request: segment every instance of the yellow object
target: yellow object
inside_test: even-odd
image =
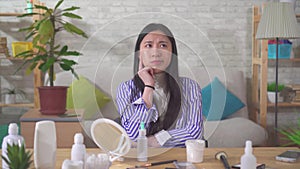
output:
[[[12,52],[14,57],[20,53],[24,52],[28,50],[31,50],[33,47],[32,42],[12,42]]]

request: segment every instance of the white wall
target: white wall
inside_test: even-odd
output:
[[[247,77],[251,78],[251,43],[252,5],[260,5],[267,0],[188,0],[158,0],[152,1],[130,0],[87,0],[83,1],[75,0],[65,0],[63,6],[68,7],[73,5],[82,7],[76,12],[83,17],[83,20],[72,22],[87,32],[89,39],[84,39],[80,37],[65,34],[61,34],[59,40],[67,44],[73,49],[77,49],[84,53],[84,56],[79,59],[79,66],[98,63],[100,71],[104,66],[115,70],[119,66],[131,67],[134,43],[138,33],[145,24],[152,22],[161,22],[168,26],[173,32],[178,43],[178,48],[181,64],[185,66],[205,66],[231,68],[244,71]],[[4,36],[8,37],[9,42],[24,40],[24,33],[17,32],[18,28],[26,26],[30,23],[30,18],[24,19],[18,19],[14,17],[0,17],[0,36]],[[0,0],[0,12],[22,12],[26,5],[25,0]],[[300,79],[299,68],[290,69],[285,67],[280,67],[280,81],[287,83],[300,83]],[[56,1],[52,0],[41,0],[49,6],[53,7]],[[269,69],[269,81],[273,81],[274,77],[274,69]],[[297,0],[297,6],[296,11],[300,14],[300,0]],[[6,68],[0,67],[1,74],[7,74],[2,71]],[[299,51],[299,41],[294,41],[297,46]]]

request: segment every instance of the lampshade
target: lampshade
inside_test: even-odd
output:
[[[273,38],[286,39],[299,38],[300,36],[300,28],[297,23],[297,21],[292,4],[291,3],[283,2],[270,2],[272,3],[268,3],[264,9],[262,16],[259,23],[256,35],[256,39],[275,39]]]

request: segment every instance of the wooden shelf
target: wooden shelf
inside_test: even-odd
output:
[[[258,6],[253,6],[252,23],[252,83],[251,87],[252,93],[252,101],[250,118],[265,128],[267,127],[267,115],[268,109],[272,110],[275,105],[274,103],[269,103],[267,97],[267,87],[268,71],[268,67],[273,68],[275,63],[275,59],[268,59],[268,40],[260,40],[256,39],[256,35],[258,26],[261,16],[261,11]],[[297,55],[296,58],[288,59],[279,59],[279,62],[287,65],[291,64],[291,66],[295,67],[299,67],[300,59]],[[300,103],[294,103],[280,102],[277,104],[278,108],[300,107]],[[296,14],[297,19],[299,22],[300,14]]]
[[[300,58],[292,58],[290,59],[279,59],[280,62],[300,62]],[[269,62],[274,62],[277,60],[275,59],[268,59]]]
[[[34,106],[34,104],[32,103],[20,103],[10,104],[6,104],[0,103],[0,107],[29,107],[33,108]]]
[[[22,107],[39,108],[39,104],[38,89],[36,89],[40,86],[42,86],[42,74],[40,70],[38,69],[34,69],[33,74],[33,79],[34,87],[33,85],[34,91],[34,103],[24,103],[10,104],[6,104],[0,103],[0,107]],[[25,10],[22,14],[22,12],[0,12],[0,17],[15,17],[26,14]],[[5,59],[15,61],[24,60],[21,58],[16,58],[11,56],[9,57],[1,57],[0,60],[1,62],[1,59]],[[32,16],[27,16],[30,17],[31,17],[33,22],[42,18],[42,16],[40,15],[36,15]],[[44,6],[46,4],[44,3],[43,3],[38,0],[33,0],[33,4],[36,5]],[[39,13],[39,14],[43,13],[43,10],[41,9],[33,9],[34,14],[35,13]]]
[[[23,13],[0,13],[0,16],[8,16],[6,17],[15,16],[19,16],[25,14]]]
[[[277,106],[280,107],[300,107],[300,101],[299,103],[293,102],[294,103],[290,102],[278,102]],[[275,105],[275,103],[268,103],[268,107],[274,107]]]
[[[24,58],[12,57],[13,56],[9,57],[0,57],[0,60],[5,60],[3,59],[12,60],[21,60],[19,61],[24,60]]]

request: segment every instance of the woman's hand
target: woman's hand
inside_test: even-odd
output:
[[[156,138],[153,136],[149,136],[147,140],[148,140],[148,146],[151,147],[158,148],[162,146],[158,143],[158,142]]]
[[[140,59],[139,64],[139,69],[138,74],[141,79],[144,83],[146,85],[154,86],[154,72],[152,68],[150,67],[143,67],[142,62]]]

